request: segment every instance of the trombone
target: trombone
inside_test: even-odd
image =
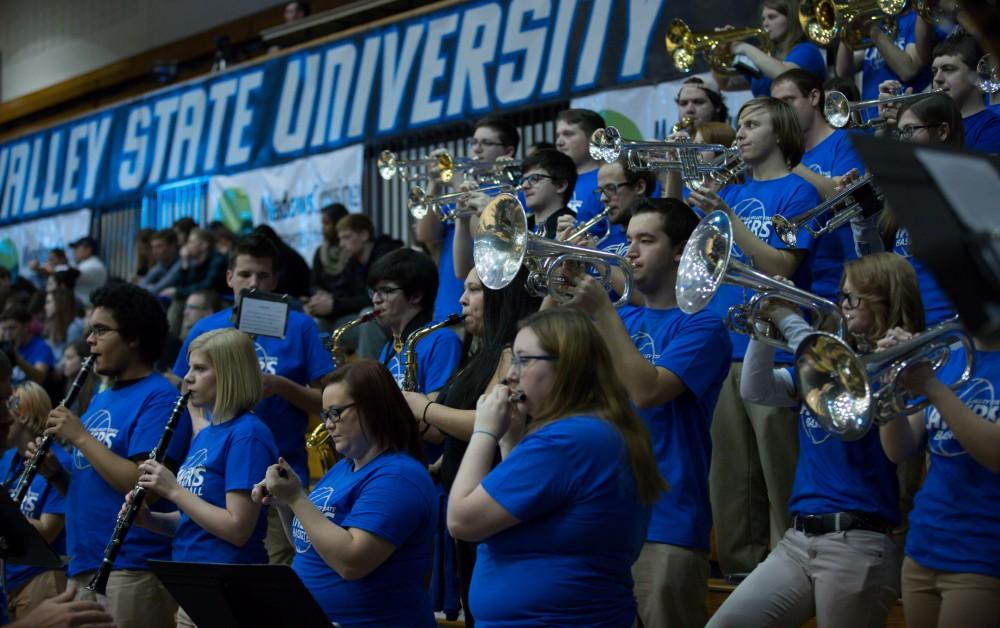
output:
[[[727,325],[733,331],[747,335],[760,342],[785,350],[792,350],[775,325],[761,316],[761,310],[768,301],[777,299],[795,304],[811,312],[813,325],[831,319],[837,323],[839,337],[846,335],[846,321],[836,304],[804,290],[786,284],[732,258],[733,240],[732,224],[727,214],[721,211],[715,211],[704,217],[689,238],[681,257],[676,284],[676,296],[680,309],[687,314],[694,314],[707,306],[722,284],[733,285],[757,291],[746,303],[735,305],[728,310]]]
[[[802,398],[824,429],[845,440],[852,441],[864,437],[873,423],[881,425],[901,414],[911,414],[929,406],[928,400],[911,398],[899,384],[900,375],[917,363],[930,360],[932,368],[939,374],[948,365],[953,354],[959,347],[964,353],[964,368],[949,388],[956,390],[969,381],[974,364],[974,351],[971,339],[962,329],[957,316],[928,329],[923,333],[886,350],[861,356],[857,355],[844,340],[823,332],[817,332],[806,337],[796,351],[795,362]]]
[[[772,223],[780,239],[788,246],[795,247],[797,243],[798,233],[803,228],[815,238],[834,231],[858,215],[869,217],[881,210],[884,204],[884,198],[881,192],[876,188],[871,174],[866,174],[839,193],[813,208],[790,219],[777,214],[772,217]],[[824,224],[815,228],[810,226],[814,220],[829,211],[833,213]]]
[[[460,217],[476,215],[478,211],[474,208],[467,208],[449,207],[453,203],[457,203],[467,198],[474,192],[490,193],[499,192],[511,192],[515,186],[508,184],[495,184],[481,187],[474,190],[462,191],[436,195],[428,195],[422,187],[418,186],[411,188],[407,203],[410,214],[416,220],[422,219],[432,212],[436,214],[441,221],[452,221]]]
[[[853,50],[871,47],[874,43],[865,35],[865,25],[871,20],[883,19],[896,16],[905,8],[906,0],[803,0],[799,6],[799,21],[803,31],[812,42],[823,47],[830,46],[838,37]],[[890,38],[895,38],[896,26],[895,22],[890,22],[887,30]]]
[[[738,71],[733,66],[733,55],[729,48],[729,44],[755,38],[763,51],[770,53],[773,45],[767,32],[761,28],[749,28],[733,29],[709,33],[694,33],[682,19],[673,19],[668,25],[665,41],[666,48],[674,63],[675,67],[685,73],[690,72],[697,53],[703,53],[709,65],[718,72],[724,74],[734,74]]]
[[[719,144],[705,144],[686,142],[624,140],[616,127],[595,130],[591,138],[589,148],[591,156],[596,160],[612,163],[618,160],[623,153],[626,157],[627,167],[632,170],[679,171],[684,181],[699,181],[711,173],[725,170],[730,158],[738,155],[738,149],[726,147]],[[701,152],[712,152],[717,154],[711,161],[704,161],[701,157]],[[676,153],[676,159],[670,156],[671,151]]]
[[[448,153],[444,152],[435,157],[431,156],[417,159],[400,159],[397,154],[385,149],[380,154],[377,160],[377,169],[382,179],[388,181],[398,176],[404,181],[429,179],[430,175],[427,171],[436,167],[439,171],[443,182],[450,182],[454,175],[454,161]]]
[[[887,98],[850,102],[842,92],[834,91],[827,92],[824,101],[824,116],[831,125],[838,128],[850,127],[857,128],[880,128],[886,124],[886,119],[878,118],[862,121],[860,112],[865,109],[887,104],[910,102],[925,98],[943,91],[942,89],[935,89],[927,92],[900,95]]]
[[[484,285],[495,290],[504,289],[516,276],[523,263],[530,269],[526,289],[533,294],[540,296],[548,295],[560,303],[566,302],[568,297],[560,288],[566,280],[556,273],[563,264],[574,262],[589,266],[597,271],[599,280],[608,292],[612,292],[611,268],[618,265],[625,277],[625,284],[620,298],[614,305],[619,306],[629,302],[633,280],[631,263],[623,257],[610,253],[546,239],[528,231],[525,211],[516,197],[509,194],[500,194],[480,213],[478,234],[475,239],[473,255],[477,272]]]

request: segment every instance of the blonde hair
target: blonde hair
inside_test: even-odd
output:
[[[704,123],[697,127],[696,132],[702,136],[703,143],[714,144],[718,144],[729,147],[734,144],[736,137],[735,131],[728,123],[724,122],[711,121]]]
[[[924,311],[918,281],[914,267],[904,258],[891,252],[880,252],[849,261],[845,265],[840,285],[843,291],[844,282],[849,279],[858,296],[868,305],[874,320],[872,327],[860,340],[872,346],[892,328],[900,327],[912,333],[918,333],[925,328]]]
[[[19,384],[14,388],[13,397],[17,404],[16,418],[35,436],[41,436],[44,430],[47,418],[52,409],[52,403],[47,393],[43,387],[32,381],[26,381]]]
[[[799,2],[795,0],[764,0],[761,5],[760,12],[767,8],[778,12],[786,17],[787,25],[786,33],[782,40],[774,42],[775,46],[774,56],[782,61],[796,44],[806,40],[806,38],[799,21]]]
[[[262,395],[262,384],[259,364],[253,343],[247,335],[234,329],[217,329],[198,336],[191,342],[188,352],[188,358],[195,351],[202,351],[214,370],[216,379],[216,396],[212,416],[219,421],[225,421],[252,410],[260,400]]]
[[[650,436],[644,423],[633,410],[626,390],[615,372],[610,351],[594,325],[587,316],[577,310],[561,307],[537,312],[521,322],[520,329],[529,328],[537,335],[542,350],[558,362],[553,388],[529,426],[529,433],[563,417],[596,411],[600,417],[616,427],[625,441],[639,499],[646,504],[654,503],[667,486],[659,471],[652,450]]]
[[[755,97],[741,106],[736,119],[738,128],[744,112],[756,109],[762,109],[769,115],[779,148],[784,156],[786,164],[790,169],[799,164],[805,151],[804,137],[795,111],[789,104],[780,99],[769,96]]]

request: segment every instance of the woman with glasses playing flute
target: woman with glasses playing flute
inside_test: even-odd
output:
[[[311,494],[305,492],[297,475],[283,459],[268,468],[264,479],[253,491],[254,500],[276,505],[297,553],[291,566],[330,619],[344,626],[436,626],[424,580],[430,570],[438,496],[425,467],[417,426],[396,383],[384,365],[367,359],[338,368],[323,391],[323,418],[337,451],[344,457],[317,483]]]
[[[794,523],[774,549],[724,603],[709,622],[709,627],[799,625],[815,615],[819,626],[882,626],[898,596],[898,561],[896,545],[888,533],[900,521],[896,468],[883,452],[876,429],[855,441],[846,441],[824,429],[807,406],[802,403],[798,420],[799,455],[789,508]],[[917,333],[923,326],[923,314],[915,272],[905,260],[888,252],[848,261],[841,278],[839,304],[847,325],[848,340],[855,350],[867,352],[894,327],[905,328]],[[746,399],[764,405],[796,407],[804,392],[791,368],[775,368],[775,348],[751,339],[744,361],[741,395]],[[794,348],[812,329],[792,307],[770,306],[770,318]]]
[[[658,471],[646,427],[631,408],[625,388],[616,377],[609,350],[586,314],[558,307],[535,314],[523,321],[515,340],[507,382],[479,398],[472,437],[449,496],[448,525],[455,538],[480,544],[470,592],[472,612],[481,625],[530,626],[544,625],[631,626],[637,617],[630,567],[642,547],[651,507],[665,485]],[[504,459],[491,471],[497,445]]]

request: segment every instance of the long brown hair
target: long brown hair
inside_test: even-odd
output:
[[[846,280],[850,280],[857,295],[867,304],[873,315],[873,326],[860,341],[871,347],[892,328],[900,327],[912,333],[918,333],[925,328],[924,310],[916,273],[909,261],[901,256],[888,252],[880,252],[848,261],[845,265],[841,281],[841,291]]]
[[[46,318],[44,326],[44,336],[51,343],[60,344],[65,342],[68,329],[76,317],[76,303],[73,291],[68,288],[59,286],[46,293],[53,298],[55,309],[53,316]]]
[[[795,0],[765,0],[761,3],[760,14],[766,8],[776,11],[787,18],[787,30],[783,39],[775,42],[774,56],[782,61],[795,45],[806,40],[805,35],[800,25],[798,9],[799,2]]]
[[[542,350],[559,364],[551,392],[530,424],[528,432],[532,432],[551,422],[571,415],[595,412],[618,429],[626,444],[639,498],[643,503],[650,504],[656,501],[667,486],[658,469],[653,453],[649,434],[645,425],[631,407],[627,391],[615,373],[610,351],[594,325],[587,316],[576,310],[562,307],[541,311],[526,318],[520,325],[520,329],[529,328],[537,335]]]

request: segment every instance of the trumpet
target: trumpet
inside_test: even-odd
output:
[[[529,232],[525,212],[517,198],[508,194],[500,194],[480,214],[478,234],[474,242],[474,255],[475,267],[484,285],[495,290],[503,289],[515,278],[522,264],[527,264],[530,270],[527,288],[530,292],[539,296],[549,295],[561,303],[569,299],[559,288],[566,281],[555,273],[564,263],[577,262],[595,269],[603,286],[610,292],[614,290],[611,284],[611,271],[614,266],[619,267],[625,276],[625,284],[621,297],[614,305],[618,306],[627,303],[631,294],[633,280],[631,263],[623,257],[606,252],[550,240]]]
[[[761,316],[761,310],[768,301],[776,299],[792,303],[810,311],[815,325],[832,318],[837,324],[839,337],[846,336],[846,321],[836,304],[811,293],[783,283],[732,258],[733,238],[732,225],[726,212],[714,211],[705,217],[691,235],[682,253],[675,290],[679,307],[684,313],[693,314],[706,307],[723,283],[751,289],[757,292],[744,304],[736,305],[729,309],[727,324],[733,331],[747,335],[760,342],[785,350],[791,349],[775,325]]]
[[[693,136],[696,130],[696,125],[694,119],[688,116],[683,116],[677,123],[672,126],[671,133],[674,134],[684,132],[691,136]]]
[[[521,161],[506,157],[501,157],[492,162],[485,162],[476,158],[463,158],[454,158],[453,162],[466,178],[474,180],[482,186],[507,184],[513,187],[519,184],[522,174]]]
[[[803,0],[799,6],[799,21],[803,31],[812,42],[823,47],[828,46],[839,38],[854,51],[874,45],[865,33],[865,26],[871,21],[897,16],[905,6],[907,0],[816,0]],[[887,31],[891,38],[895,38],[896,26],[895,22],[889,22]]]
[[[942,92],[942,89],[935,89],[928,92],[905,94],[884,99],[873,99],[865,101],[849,101],[845,95],[838,91],[827,92],[824,101],[824,116],[831,125],[838,128],[850,127],[857,128],[879,128],[887,124],[885,119],[879,118],[862,121],[860,112],[865,109],[887,104],[911,102]]]
[[[406,391],[417,391],[418,362],[417,364],[416,347],[419,341],[428,335],[442,328],[459,324],[465,320],[466,314],[451,314],[442,321],[424,326],[415,330],[409,334],[406,340],[406,349],[404,359],[405,364],[404,377],[402,389]]]
[[[817,332],[806,337],[796,350],[795,363],[803,399],[824,429],[845,440],[852,441],[863,437],[874,424],[881,425],[901,414],[911,414],[929,406],[929,401],[910,398],[899,384],[900,376],[917,363],[929,360],[933,369],[940,374],[959,345],[964,352],[965,364],[963,370],[949,387],[955,391],[969,381],[974,364],[974,350],[971,340],[955,317],[928,329],[923,333],[884,351],[858,356],[844,340],[823,332]]]
[[[778,215],[772,216],[772,223],[780,239],[789,246],[795,247],[798,239],[797,233],[804,228],[807,232],[816,237],[832,232],[858,215],[869,217],[881,210],[884,205],[884,198],[881,192],[876,188],[871,174],[866,174],[848,187],[817,206],[791,219]],[[833,212],[824,225],[814,228],[810,226],[814,220],[829,211]]]
[[[922,19],[931,25],[946,26],[955,25],[957,13],[960,4],[955,0],[946,1],[942,0],[914,0],[913,3],[915,9]]]
[[[599,238],[596,243],[597,248],[607,239],[611,231],[610,212],[610,208],[607,207],[587,221],[575,226],[575,230],[568,235],[563,241],[566,242],[572,242],[588,234],[589,231],[597,225],[603,223],[605,226],[604,231],[604,235]]]
[[[433,211],[441,221],[452,221],[460,217],[476,215],[478,211],[473,208],[460,209],[456,207],[448,207],[453,203],[461,201],[467,198],[474,192],[490,193],[497,192],[511,192],[515,186],[508,184],[495,184],[484,186],[476,190],[464,191],[435,195],[428,195],[421,186],[411,188],[407,204],[411,216],[418,221]]]
[[[991,95],[1000,91],[1000,67],[997,63],[994,55],[988,53],[979,60],[976,70],[976,75],[973,81],[981,92]]]
[[[595,130],[591,138],[589,148],[592,158],[610,163],[615,162],[623,153],[626,155],[627,167],[632,170],[679,171],[684,181],[695,181],[700,180],[710,173],[723,171],[728,159],[738,155],[738,149],[716,144],[705,144],[686,142],[624,140],[616,127]],[[717,154],[712,160],[704,161],[701,157],[701,152],[712,152]],[[670,152],[676,152],[676,159],[669,156]],[[720,157],[727,158],[720,161]]]
[[[382,179],[387,181],[399,176],[403,181],[428,179],[431,175],[427,171],[436,167],[440,174],[441,179],[446,183],[451,181],[454,175],[454,161],[448,153],[444,152],[435,157],[429,156],[423,158],[406,160],[400,159],[398,155],[385,149],[380,154],[377,160],[377,169]]]
[[[669,23],[665,40],[666,48],[674,63],[675,67],[685,73],[690,72],[697,53],[703,53],[710,66],[719,73],[732,74],[738,72],[733,66],[733,55],[729,49],[729,44],[756,38],[761,49],[770,54],[773,45],[767,31],[761,28],[751,28],[733,29],[709,33],[694,33],[682,19],[674,19]]]

